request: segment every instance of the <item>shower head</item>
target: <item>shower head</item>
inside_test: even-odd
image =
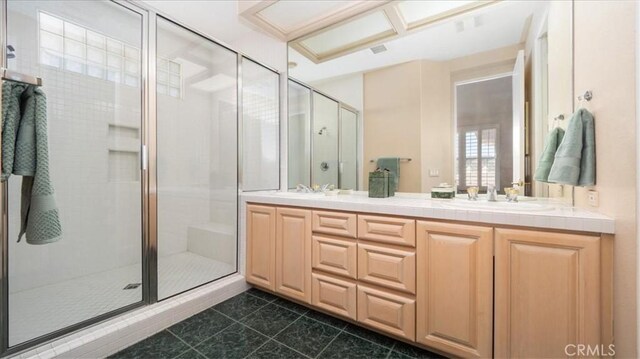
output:
[[[318,133],[318,135],[323,135],[327,130],[326,126],[325,126],[323,127],[322,127]]]

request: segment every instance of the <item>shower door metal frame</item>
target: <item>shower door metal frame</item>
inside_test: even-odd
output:
[[[304,82],[289,76],[288,80],[307,89],[310,95],[309,119],[310,143],[310,155],[309,159],[310,163],[310,181],[309,186],[313,186],[314,165],[313,167],[314,153],[314,116],[314,92],[329,99],[337,103],[338,105],[337,115],[338,123],[338,137],[337,142],[338,154],[337,158],[338,166],[338,182],[335,186],[341,187],[342,175],[340,169],[340,164],[342,160],[341,128],[342,120],[342,108],[343,108],[356,114],[356,143],[357,147],[356,156],[356,187],[359,186],[360,159],[358,155],[359,151],[360,141],[359,133],[360,129],[359,121],[360,117],[360,111],[348,104],[343,102],[332,96]],[[295,184],[293,187],[289,182],[288,189],[295,188]],[[287,135],[289,135],[288,128],[287,129]]]
[[[237,57],[237,113],[236,120],[237,142],[237,190],[241,192],[242,166],[242,57],[247,59],[277,74],[279,79],[286,74],[233,48],[225,43],[182,23],[146,4],[131,0],[108,0],[141,16],[142,37],[141,61],[141,103],[142,109],[140,150],[141,198],[142,296],[140,301],[46,334],[13,346],[9,347],[8,294],[8,187],[5,182],[0,184],[0,282],[0,357],[15,354],[107,320],[134,309],[157,303],[183,293],[177,293],[161,300],[158,299],[157,251],[158,247],[157,218],[157,98],[156,94],[157,20],[160,17],[234,53]],[[8,0],[0,0],[0,64],[6,67],[7,23]],[[236,267],[234,272],[191,288],[187,292],[240,272],[239,214],[240,200],[236,196]],[[282,111],[283,97],[280,80],[278,82],[279,127],[282,127],[282,120],[286,111]],[[278,153],[282,152],[282,138],[279,132]],[[0,139],[0,163],[1,161],[1,137]],[[2,99],[0,90],[0,104]]]
[[[148,302],[150,288],[149,283],[146,279],[149,275],[148,270],[150,238],[148,233],[149,225],[146,214],[149,207],[148,198],[148,172],[142,163],[142,151],[141,154],[141,236],[142,256],[141,266],[143,282],[142,287],[142,295],[140,301],[122,307],[62,328],[46,334],[12,346],[9,345],[9,314],[8,291],[9,285],[8,254],[8,187],[7,182],[0,183],[1,221],[2,226],[0,243],[0,357],[11,355],[34,347],[43,343],[52,341],[60,337],[107,320],[131,310],[145,306]],[[141,151],[145,148],[148,138],[144,135],[147,131],[147,125],[151,110],[147,98],[151,88],[148,77],[151,73],[147,64],[151,64],[149,48],[149,12],[132,1],[111,0],[116,6],[120,6],[140,16],[141,36],[141,97],[142,115],[140,120],[141,130]],[[0,0],[0,64],[6,68],[7,64],[6,60],[8,21],[8,0]],[[1,161],[1,137],[0,139],[0,163]],[[0,90],[0,104],[2,99]]]

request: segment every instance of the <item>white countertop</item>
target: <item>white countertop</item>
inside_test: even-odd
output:
[[[550,199],[538,198],[524,198],[518,203],[500,202],[495,209],[488,203],[481,201],[471,202],[464,198],[449,200],[431,199],[428,194],[396,193],[396,196],[387,198],[369,198],[366,191],[359,191],[348,195],[326,196],[322,194],[309,194],[289,192],[260,191],[258,192],[244,192],[239,196],[243,202],[247,202],[337,210],[426,218],[485,223],[495,225],[507,225],[566,230],[613,234],[615,230],[615,221],[607,216],[584,209],[576,208]],[[504,197],[498,200],[504,201]]]

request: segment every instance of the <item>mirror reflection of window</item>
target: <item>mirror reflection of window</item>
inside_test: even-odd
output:
[[[455,114],[457,151],[456,152],[456,175],[455,179],[458,192],[465,192],[467,187],[479,187],[483,191],[490,186],[494,186],[500,191],[511,184],[513,171],[513,145],[514,117],[512,111],[512,75],[506,75],[495,78],[472,80],[456,85],[455,90]]]

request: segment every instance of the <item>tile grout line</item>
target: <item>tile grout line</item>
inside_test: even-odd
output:
[[[394,343],[391,347],[388,354],[387,353],[386,359],[388,359],[391,355],[393,353],[394,349],[396,346],[397,342],[394,342]]]
[[[306,318],[324,325],[326,325],[339,330],[353,336],[384,348],[389,348],[392,350],[396,347],[396,342],[394,338],[388,337],[394,340],[393,345],[389,346],[384,345],[363,337],[357,334],[346,331],[346,329],[351,323],[345,321],[345,325],[342,329],[332,324],[327,323],[320,320],[309,317],[306,315],[311,311],[319,313],[339,320],[343,320],[341,318],[337,318],[321,312],[302,306],[308,310],[302,316]],[[272,301],[268,303],[274,304],[274,305],[292,312],[298,314],[300,314],[286,307],[274,302],[281,297],[277,297]],[[368,330],[370,329],[364,327],[360,327]],[[257,298],[257,296],[247,293]],[[292,302],[290,302],[296,304],[298,303]],[[382,333],[378,335],[383,335]],[[287,300],[282,298],[280,299]],[[377,334],[379,333],[373,332]]]
[[[336,336],[313,358],[319,358],[322,353],[335,341],[338,337],[339,336],[344,332],[344,329],[343,329],[339,332],[338,332]]]
[[[276,340],[275,337],[294,323],[304,316],[307,313],[301,314],[296,312],[290,309],[280,305],[274,303],[277,298],[271,301],[260,298],[245,291],[245,293],[255,298],[260,299],[268,303],[248,314],[237,320],[218,310],[213,307],[213,306],[209,308],[229,319],[238,324],[248,328],[268,338],[268,340],[264,343],[258,349],[264,345],[270,340],[271,340],[308,358],[308,356],[296,350],[281,342]],[[269,305],[269,304],[273,304],[273,305],[286,310],[300,316],[272,337],[258,331],[239,321],[255,313]],[[224,330],[224,329],[219,332],[204,340],[198,344],[198,345],[205,341],[210,339]],[[250,355],[255,352],[255,350],[249,354]],[[230,325],[225,328],[226,329],[232,325]]]
[[[273,341],[289,349],[294,351],[299,354],[303,355],[303,356],[308,358],[310,357],[306,355],[293,348],[292,348],[285,344],[275,339],[276,335],[277,336],[288,328],[305,315],[301,315],[271,337],[268,337],[269,339],[259,347],[252,352],[248,354],[245,358],[248,358],[249,356],[257,351],[265,345],[270,341]]]
[[[393,345],[389,346],[384,345],[358,335],[357,334],[346,331],[346,329],[350,323],[348,322],[344,322],[346,323],[344,327],[340,328],[334,325],[327,323],[321,321],[307,316],[308,313],[312,311],[326,315],[332,318],[336,318],[322,312],[314,311],[315,310],[302,306],[308,310],[303,314],[301,316],[324,325],[326,325],[341,331],[337,334],[339,335],[343,332],[350,335],[366,341],[375,345],[380,346],[384,348],[389,348],[392,352],[396,345],[396,342],[394,341]],[[279,297],[275,297],[277,298],[270,302],[269,303],[279,307],[290,311],[296,314],[300,314],[286,307],[275,302]],[[274,341],[287,347],[293,349],[282,343],[274,339],[273,337]],[[257,296],[247,293],[257,298]],[[341,320],[339,317],[335,319]],[[281,298],[285,301],[287,299]],[[292,302],[290,302],[296,304],[298,303]],[[363,328],[368,330],[367,328],[361,327]],[[290,325],[294,323],[292,322]]]
[[[273,341],[304,356],[305,357],[310,358],[309,356],[293,348],[288,345],[277,340],[275,337],[283,332],[292,325],[299,320],[304,317],[304,315],[300,315],[299,317],[284,328],[271,338]]]
[[[184,340],[178,336],[174,333],[167,329],[166,328],[167,332],[168,332],[175,337],[180,341],[187,345],[189,348],[193,350],[197,353],[205,357],[205,358],[209,358]],[[181,355],[189,351],[190,350],[188,350],[173,358],[175,359],[179,357]]]

